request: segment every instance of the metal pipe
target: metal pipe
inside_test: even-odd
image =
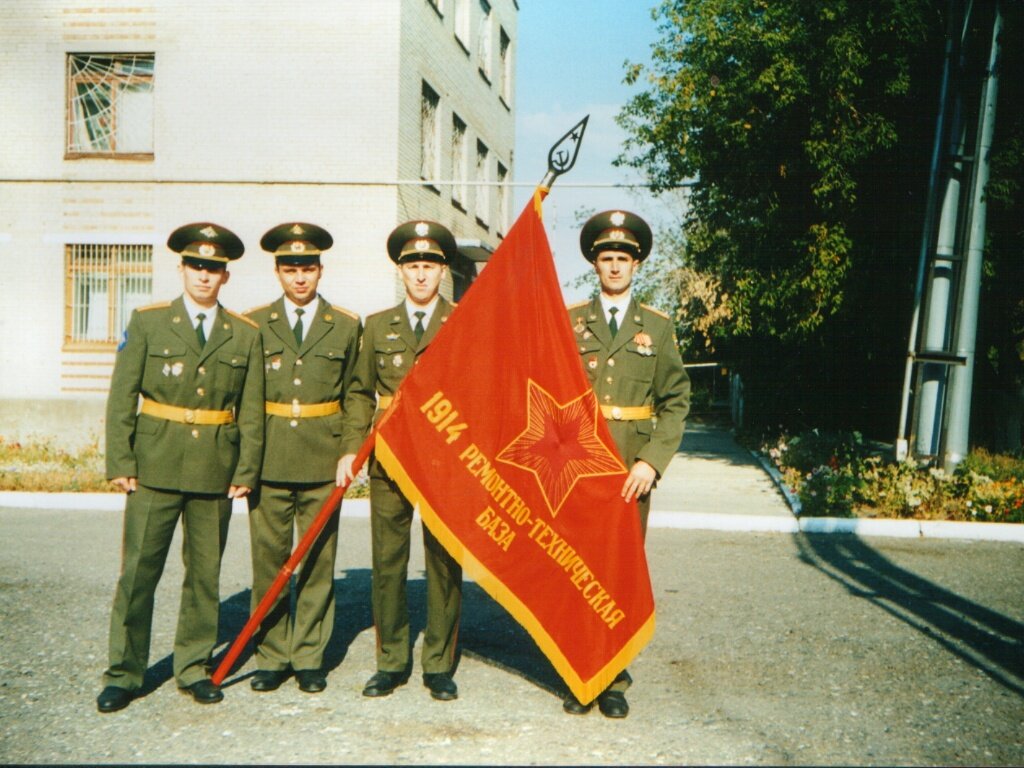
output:
[[[965,256],[956,343],[957,354],[966,358],[966,365],[954,367],[951,372],[948,399],[948,422],[944,450],[944,467],[950,472],[963,460],[969,449],[969,433],[977,334],[977,321],[979,307],[987,208],[985,192],[989,177],[989,161],[994,131],[998,89],[999,38],[1002,30],[1001,4],[996,0],[990,52],[983,92],[972,193],[969,244]]]

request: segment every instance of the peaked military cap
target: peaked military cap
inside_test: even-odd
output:
[[[413,220],[400,225],[392,231],[387,240],[387,248],[390,258],[397,264],[415,261],[431,261],[447,265],[455,258],[457,247],[454,236],[447,228],[436,222],[424,220]]]
[[[273,254],[277,263],[295,266],[315,263],[319,263],[320,254],[333,246],[333,238],[328,231],[314,224],[302,222],[288,222],[277,226],[267,231],[260,240],[260,244],[263,249]]]
[[[600,252],[609,250],[622,251],[630,254],[638,260],[643,261],[650,252],[652,244],[652,233],[648,224],[639,216],[630,212],[621,210],[609,210],[594,215],[583,226],[580,236],[580,247],[585,258],[593,263]]]
[[[244,252],[244,244],[233,232],[222,226],[207,222],[200,222],[182,226],[172,232],[167,242],[168,247],[181,255],[183,263],[201,269],[217,270],[226,268],[228,262],[240,258]]]

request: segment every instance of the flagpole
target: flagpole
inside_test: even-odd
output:
[[[291,556],[283,566],[211,677],[212,682],[219,686],[231,669],[245,645],[256,631],[299,564],[331,517],[339,512],[341,500],[351,483],[348,479],[344,484],[336,487],[296,546]],[[539,210],[540,204],[557,178],[571,169],[576,161],[589,117],[587,115],[562,136],[551,148],[548,155],[548,170],[535,191],[535,204]],[[377,431],[387,419],[390,412],[399,404],[397,395],[395,401],[378,423],[359,449],[352,464],[351,473],[353,477],[359,472],[374,448]]]
[[[283,566],[211,677],[213,683],[219,686],[230,671],[245,645],[255,632],[301,561],[331,517],[339,512],[341,500],[352,482],[350,478],[341,485],[336,487],[326,501],[289,558]],[[351,474],[354,479],[374,448],[376,428],[362,445],[356,455],[352,465]]]

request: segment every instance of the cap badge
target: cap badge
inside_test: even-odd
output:
[[[294,253],[301,253],[305,251],[305,243],[300,241],[291,242],[290,249]]]
[[[212,226],[208,226],[199,231],[200,233],[209,238],[214,238],[218,236],[217,230]]]
[[[611,223],[615,226],[622,226],[625,220],[625,213],[618,211],[611,213],[610,219]]]
[[[199,255],[203,257],[208,257],[213,256],[216,252],[214,246],[208,243],[203,243],[199,246],[198,251]]]
[[[290,233],[297,235],[301,235],[305,233],[305,230],[298,224],[294,224],[289,230]]]
[[[415,226],[414,230],[418,237],[425,237],[430,232],[429,225],[425,222],[418,222]]]
[[[613,240],[621,241],[625,239],[625,233],[621,230],[615,229],[617,230],[610,230],[609,237]]]
[[[426,251],[429,247],[429,241],[420,239],[416,241],[414,246],[417,251]]]

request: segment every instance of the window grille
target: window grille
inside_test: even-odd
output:
[[[110,348],[119,343],[127,326],[132,310],[152,302],[152,245],[68,244],[66,248],[65,293],[65,348]]]
[[[489,82],[491,79],[492,38],[491,25],[491,7],[487,0],[480,0],[481,14],[479,29],[477,55],[479,69]]]
[[[499,51],[500,63],[500,82],[499,93],[506,105],[511,105],[512,101],[512,64],[511,41],[505,30],[501,27],[500,32],[500,47]]]
[[[491,197],[491,189],[489,183],[489,150],[483,142],[477,140],[475,178],[480,184],[476,185],[476,218],[481,225],[488,227]]]
[[[455,30],[455,37],[464,47],[468,53],[470,49],[470,13],[469,0],[455,0],[454,18]]]
[[[438,118],[439,106],[439,95],[424,81],[422,85],[421,110],[421,166],[420,170],[421,178],[425,180],[432,180],[440,178],[440,122]]]
[[[154,54],[98,54],[68,53],[67,58],[67,157],[153,157],[153,98]]]
[[[451,143],[452,183],[452,200],[454,204],[461,208],[465,209],[467,193],[468,157],[466,134],[466,125],[458,116],[453,114],[453,126]]]
[[[506,184],[508,172],[505,166],[501,162],[497,162],[497,181],[498,183],[496,196],[497,202],[497,231],[499,235],[508,231],[508,208]]]

